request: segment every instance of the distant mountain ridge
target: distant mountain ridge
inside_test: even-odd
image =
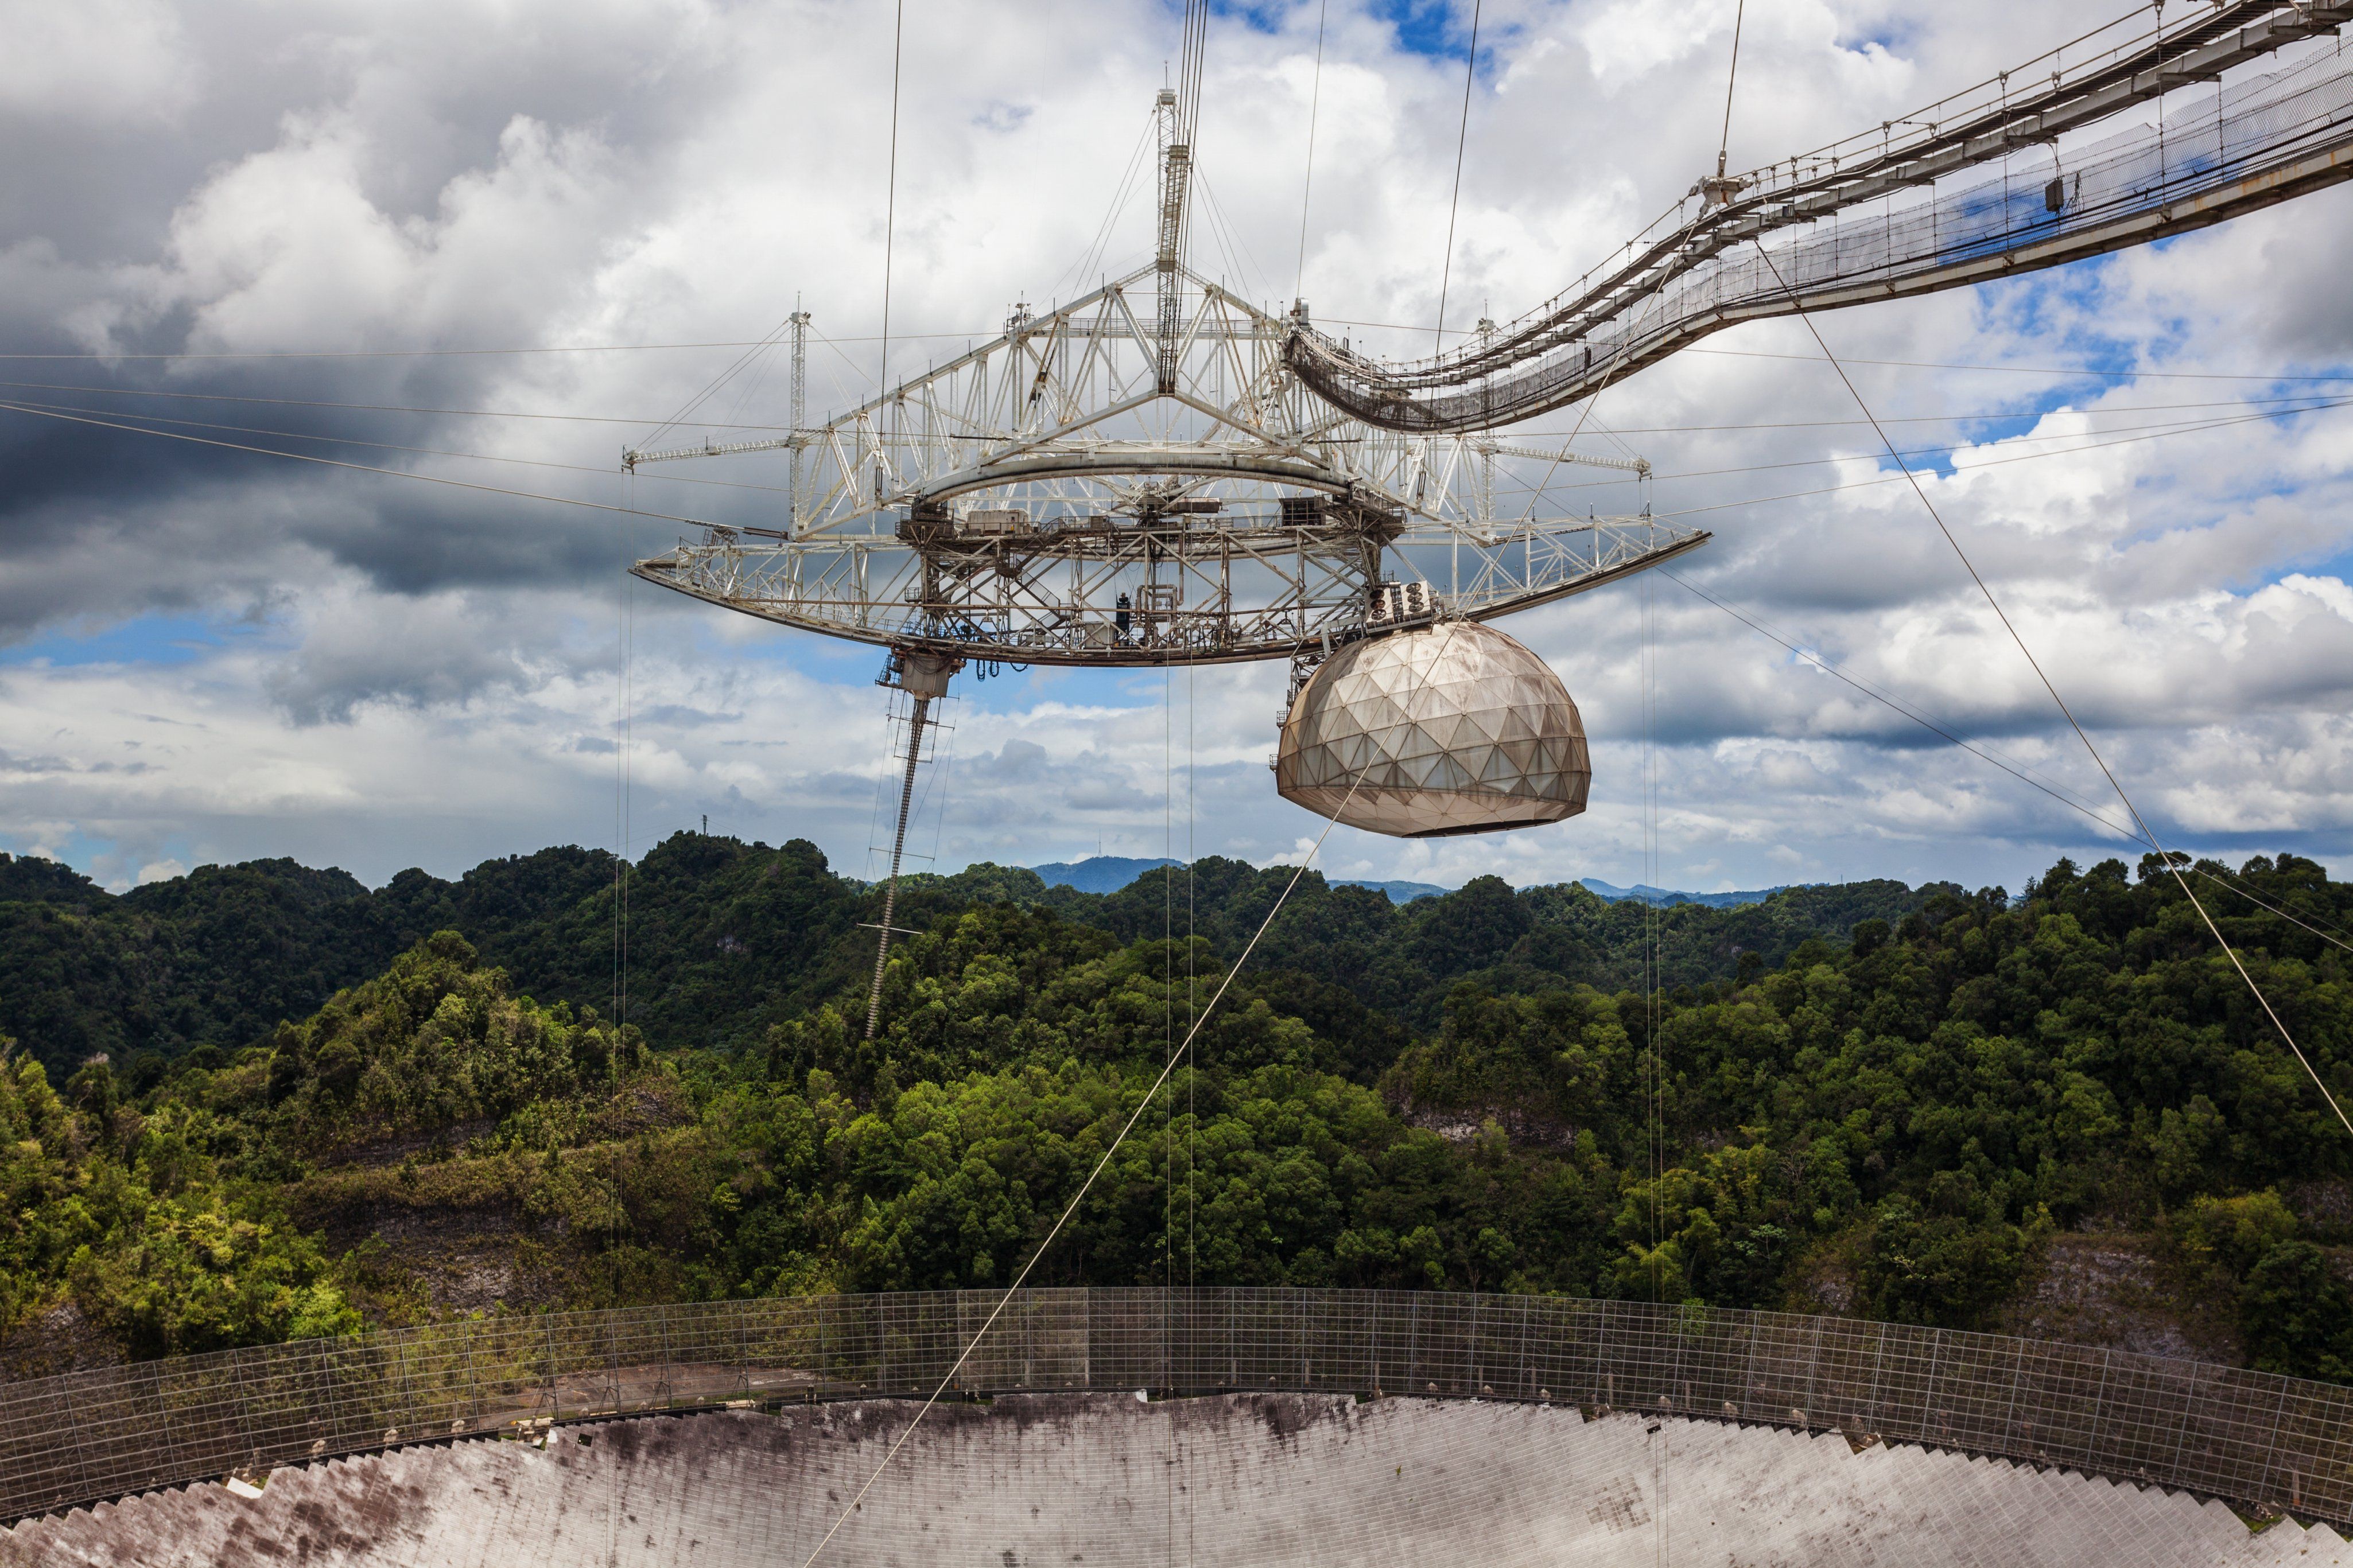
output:
[[[1065,886],[1082,892],[1103,894],[1119,891],[1153,869],[1183,865],[1182,861],[1163,858],[1144,858],[1099,855],[1078,862],[1040,864],[1030,868],[1048,887]]]
[[[1062,886],[1085,893],[1106,894],[1121,891],[1149,872],[1166,867],[1182,867],[1183,861],[1159,858],[1146,858],[1099,856],[1077,862],[1043,864],[1029,868],[1049,887]],[[1442,886],[1412,881],[1326,879],[1329,886],[1365,888],[1385,893],[1393,904],[1401,905],[1422,898],[1441,896],[1451,890]]]
[[[1420,899],[1443,896],[1453,889],[1439,885],[1400,880],[1372,880],[1335,879],[1328,880],[1330,886],[1363,888],[1385,893],[1393,904],[1402,905]]]
[[[1809,887],[1816,884],[1785,884],[1767,889],[1712,893],[1692,893],[1654,888],[1644,884],[1624,889],[1592,878],[1580,879],[1578,884],[1608,901],[1645,900],[1664,909],[1691,903],[1719,910],[1759,903],[1775,894],[1799,887]]]
[[[1121,891],[1149,872],[1166,867],[1181,867],[1184,862],[1169,858],[1097,856],[1076,862],[1049,863],[1029,867],[1048,887],[1063,886],[1084,893],[1107,894]],[[1722,910],[1759,903],[1776,893],[1812,884],[1784,884],[1767,889],[1711,893],[1696,893],[1637,885],[1629,889],[1588,877],[1577,883],[1609,903],[1640,900],[1665,909],[1690,904]],[[1393,904],[1402,905],[1424,898],[1442,896],[1453,890],[1444,886],[1414,881],[1326,878],[1329,886],[1364,888],[1385,893]]]
[[[437,931],[456,931],[523,994],[583,1016],[615,1005],[616,862],[607,851],[560,847],[488,861],[448,881],[412,868],[373,890],[345,872],[280,859],[205,867],[118,895],[40,858],[0,858],[0,1031],[62,1081],[91,1056],[105,1054],[145,1082],[166,1060],[205,1045],[230,1054],[270,1038],[280,1020],[299,1020]],[[1291,999],[1349,1037],[1373,1027],[1348,1009],[1374,1007],[1395,1026],[1431,1030],[1459,979],[1520,993],[1583,983],[1609,992],[1640,984],[1652,966],[1672,985],[1731,978],[1752,952],[1769,968],[1811,938],[1840,944],[1862,920],[1897,921],[1936,890],[1885,881],[1789,889],[1778,895],[1689,895],[1646,921],[1643,905],[1571,882],[1515,889],[1488,875],[1450,891],[1407,881],[1335,887],[1318,872],[1205,857],[1184,884],[1183,920],[1221,963],[1238,959],[1288,889],[1293,900],[1253,955],[1254,984],[1307,988]],[[870,983],[880,890],[835,875],[818,847],[798,839],[777,847],[682,832],[647,850],[628,881],[629,1022],[660,1045],[754,1050],[771,1026]],[[1135,942],[1168,933],[1172,909],[1150,859],[1102,858],[1051,870],[1116,889],[1091,893],[1024,868],[979,863],[955,873],[902,876],[895,924],[920,931],[954,912],[1015,905]]]

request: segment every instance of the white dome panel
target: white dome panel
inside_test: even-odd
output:
[[[1475,622],[1452,622],[1350,644],[1333,654],[1301,691],[1283,726],[1276,773],[1279,794],[1312,811],[1367,830],[1398,837],[1426,837],[1506,829],[1559,821],[1584,810],[1590,779],[1589,752],[1577,708],[1558,678],[1532,651],[1500,631]]]

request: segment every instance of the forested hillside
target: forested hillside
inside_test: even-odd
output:
[[[569,847],[487,862],[450,882],[411,869],[374,892],[347,874],[277,860],[203,868],[116,897],[55,862],[0,855],[0,1026],[58,1079],[101,1052],[142,1084],[172,1055],[204,1043],[232,1051],[265,1040],[280,1021],[305,1018],[337,991],[383,973],[396,956],[438,930],[456,930],[532,996],[611,1010],[617,984],[627,979],[630,1018],[664,1045],[757,1049],[767,1028],[835,992],[866,965],[878,897],[833,874],[816,847],[797,840],[780,848],[680,833],[631,868],[624,967],[612,855]],[[1642,906],[1609,904],[1574,885],[1513,893],[1493,879],[1399,910],[1368,889],[1330,889],[1311,871],[1271,939],[1309,973],[1335,973],[1377,960],[1386,982],[1377,1000],[1427,1022],[1455,976],[1492,966],[1613,986],[1638,983]],[[1006,900],[1046,909],[1127,940],[1185,931],[1187,906],[1220,958],[1237,953],[1292,873],[1210,858],[1165,889],[1159,873],[1110,896],[1048,887],[1032,870],[981,865],[951,878],[912,878],[902,909],[916,919],[967,903]],[[1745,953],[1773,963],[1810,934],[1840,939],[1858,918],[1897,918],[1921,897],[1895,882],[1795,890],[1745,909],[1662,910],[1663,973],[1672,984],[1734,974]]]
[[[1097,897],[986,867],[902,893],[879,1037],[861,1037],[876,896],[831,875],[817,852],[681,836],[650,855],[632,878],[627,1026],[616,1027],[611,862],[576,849],[490,864],[452,884],[411,873],[379,892],[283,863],[209,872],[114,900],[39,862],[0,867],[9,928],[5,1005],[18,1044],[0,1084],[0,1360],[17,1372],[73,1358],[158,1353],[464,1312],[808,1289],[1005,1284],[1153,1082],[1291,873],[1219,861]],[[2353,1317],[2337,1250],[2353,1239],[2353,1147],[2168,877],[2063,862],[2021,894],[1877,885],[1794,890],[1739,910],[1609,905],[1579,888],[1511,889],[1491,879],[1405,908],[1307,876],[1039,1271],[1038,1282],[1187,1280],[1529,1289],[1784,1307],[2052,1333],[2353,1377]],[[2199,884],[2322,1075],[2353,1095],[2353,1005],[2345,966],[2353,891],[2286,857]],[[373,965],[319,1007],[270,1016],[276,999]],[[1654,996],[1640,982],[1650,938],[1667,982]]]

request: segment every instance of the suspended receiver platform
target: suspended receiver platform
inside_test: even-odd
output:
[[[1044,314],[1016,310],[1003,334],[822,426],[779,438],[628,454],[630,466],[784,450],[793,464],[788,528],[717,527],[633,567],[638,576],[727,608],[815,632],[946,658],[1030,664],[1125,666],[1305,657],[1336,640],[1435,617],[1489,619],[1600,585],[1699,546],[1708,534],[1644,515],[1576,515],[1565,494],[1572,479],[1589,491],[1595,467],[1621,472],[1627,494],[1649,476],[1646,462],[1514,443],[1486,435],[1397,435],[1337,412],[1303,385],[1282,354],[1289,325],[1175,261],[1164,259]]]

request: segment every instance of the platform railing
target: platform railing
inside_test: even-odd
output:
[[[182,1483],[403,1445],[516,1432],[612,1415],[930,1394],[944,1381],[958,1394],[1149,1390],[1179,1394],[1271,1390],[1525,1401],[1798,1427],[2005,1458],[2353,1524],[2353,1389],[2126,1352],[1834,1318],[1545,1297],[1381,1291],[1148,1288],[1028,1290],[1008,1302],[976,1344],[1002,1293],[976,1291],[803,1297],[490,1318],[141,1363],[0,1386],[0,1522]]]

